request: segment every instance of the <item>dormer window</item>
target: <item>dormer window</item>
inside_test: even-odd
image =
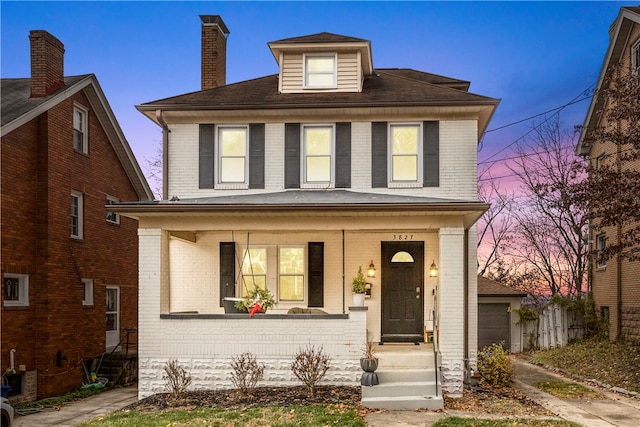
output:
[[[336,88],[337,86],[337,65],[336,54],[316,54],[312,55],[305,55],[304,60],[304,84],[305,88],[313,89]]]

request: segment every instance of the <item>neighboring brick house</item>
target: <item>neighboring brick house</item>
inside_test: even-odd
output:
[[[151,200],[153,196],[94,74],[63,76],[64,45],[45,30],[30,32],[31,52],[31,78],[2,78],[1,83],[1,243],[2,293],[1,316],[1,367],[3,376],[12,387],[13,400],[21,401],[58,395],[77,389],[82,385],[83,363],[118,345],[125,328],[137,328],[137,248],[137,221],[107,211],[105,205],[120,201]]]
[[[576,153],[588,158],[596,174],[598,167],[607,164],[640,169],[639,161],[622,163],[620,159],[626,148],[617,146],[611,142],[591,144],[587,142],[589,131],[598,127],[617,126],[638,126],[638,123],[626,123],[606,122],[606,112],[609,106],[606,97],[600,94],[607,77],[613,72],[630,73],[637,76],[640,72],[640,7],[622,7],[618,16],[609,29],[610,43],[604,59],[595,94],[591,102],[577,146]],[[611,340],[623,339],[640,342],[640,261],[630,261],[618,256],[605,260],[595,256],[591,268],[591,290],[598,314],[609,325],[609,336]],[[594,251],[600,252],[610,245],[617,244],[624,229],[619,227],[606,227],[603,231],[590,233]]]
[[[265,383],[277,385],[297,383],[289,369],[294,354],[304,345],[322,346],[333,359],[326,381],[337,384],[357,384],[361,372],[357,362],[366,339],[387,344],[379,349],[383,353],[417,348],[416,355],[395,359],[420,364],[404,378],[423,378],[415,387],[397,387],[405,396],[364,396],[367,406],[387,406],[392,401],[408,407],[442,407],[441,391],[461,396],[466,365],[475,366],[477,350],[476,235],[474,224],[489,206],[477,200],[477,146],[499,101],[468,92],[469,82],[404,68],[375,69],[369,40],[324,33],[281,40],[267,44],[280,68],[277,74],[225,85],[226,27],[219,16],[202,16],[202,90],[139,105],[139,111],[163,128],[165,199],[155,203],[119,203],[117,212],[139,219],[140,279],[139,396],[144,397],[163,390],[162,367],[172,357],[189,367],[196,388],[230,387],[230,359],[248,350],[266,365]],[[250,318],[245,314],[224,314],[224,298],[242,296],[247,282],[270,288],[279,305],[262,316]],[[360,265],[366,270],[369,265],[376,268],[365,308],[351,305],[351,283]],[[433,367],[434,353],[428,339],[435,335],[442,364]],[[327,314],[287,314],[319,308]],[[442,372],[442,382],[434,386],[435,372]],[[383,385],[362,392],[385,391]],[[431,362],[431,374],[422,371]],[[381,381],[388,385],[396,375]]]

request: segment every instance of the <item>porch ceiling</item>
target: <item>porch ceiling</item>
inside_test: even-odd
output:
[[[355,192],[346,190],[289,190],[278,192],[249,194],[149,202],[127,202],[109,206],[110,210],[136,219],[156,217],[215,216],[254,217],[274,216],[283,217],[339,217],[354,216],[362,217],[399,216],[439,216],[460,218],[466,228],[470,228],[490,206],[483,202],[424,197]]]

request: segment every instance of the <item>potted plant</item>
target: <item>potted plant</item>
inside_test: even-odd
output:
[[[378,376],[375,372],[378,366],[378,359],[375,354],[376,350],[375,344],[371,341],[367,341],[364,350],[362,351],[363,355],[360,359],[360,365],[364,372],[361,377],[361,385],[370,386],[379,384]]]
[[[257,303],[260,307],[257,311],[262,313],[266,312],[268,308],[275,307],[277,303],[270,291],[266,288],[262,288],[254,285],[253,288],[248,290],[247,296],[240,300],[235,302],[235,308],[249,312],[253,310]]]
[[[353,300],[354,306],[364,306],[364,302],[366,290],[366,280],[362,271],[362,266],[359,266],[358,273],[353,279],[352,286]]]

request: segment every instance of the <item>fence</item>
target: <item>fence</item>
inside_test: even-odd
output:
[[[569,343],[584,336],[584,320],[582,315],[559,305],[549,304],[541,313],[539,319],[528,321],[521,323],[521,327],[523,350],[548,349],[566,346]]]

